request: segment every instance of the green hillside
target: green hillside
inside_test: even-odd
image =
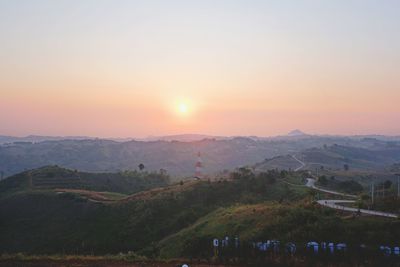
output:
[[[160,240],[189,226],[205,215],[221,207],[227,207],[236,203],[257,203],[265,201],[278,200],[282,202],[288,202],[302,198],[307,194],[307,190],[290,188],[287,184],[281,182],[281,173],[273,172],[262,174],[256,176],[246,172],[238,172],[232,181],[221,180],[213,182],[204,181],[179,183],[165,188],[141,192],[127,197],[119,201],[107,202],[95,201],[91,198],[75,192],[62,192],[52,189],[22,190],[15,192],[15,188],[29,188],[26,182],[26,173],[16,176],[14,185],[10,189],[15,193],[4,192],[5,184],[11,184],[12,180],[2,182],[3,192],[0,198],[0,218],[7,218],[1,221],[0,234],[0,251],[7,252],[54,253],[66,252],[73,253],[116,253],[122,251],[134,251],[143,250],[147,253],[155,253],[150,249]],[[47,168],[30,172],[35,176],[47,173]],[[16,186],[19,180],[21,185]],[[67,175],[71,173],[66,170]]]
[[[396,165],[400,160],[400,146],[395,144],[391,146],[387,145],[379,144],[379,146],[365,148],[363,147],[351,146],[334,144],[330,146],[326,145],[318,147],[309,148],[297,153],[293,153],[295,157],[305,164],[302,169],[307,170],[324,169],[334,171],[339,171],[344,169],[345,165],[347,170],[362,172],[388,172],[396,170]],[[295,159],[292,155],[282,155],[267,159],[254,165],[255,169],[262,170],[277,169],[284,170],[295,169],[302,166],[300,162]]]
[[[338,145],[333,145],[331,146],[326,146],[322,148],[315,148],[306,150],[301,153],[300,159],[306,163],[308,168],[312,169],[314,167],[324,166],[325,168],[338,169],[343,169],[343,165],[348,165],[350,169],[365,170],[373,170],[382,169],[395,163],[400,161],[400,147],[396,145],[384,147],[380,147],[373,149],[369,149],[357,147]]]
[[[112,254],[131,251],[151,257],[169,257],[192,256],[198,253],[207,253],[210,237],[229,235],[239,235],[242,239],[275,238],[300,242],[308,239],[353,242],[364,240],[369,243],[376,244],[382,241],[393,242],[400,237],[398,221],[372,218],[349,218],[347,213],[342,215],[328,209],[321,208],[313,203],[314,197],[310,189],[299,186],[290,186],[286,181],[299,185],[303,179],[300,173],[271,171],[257,174],[243,167],[230,175],[228,179],[218,179],[214,181],[189,181],[152,189],[153,183],[146,184],[151,189],[138,192],[138,187],[125,188],[118,193],[103,192],[104,187],[110,190],[122,184],[123,178],[129,179],[124,174],[114,174],[118,182],[108,184],[102,175],[77,172],[56,167],[48,167],[23,173],[7,179],[1,182],[0,209],[0,253],[65,254]],[[35,186],[35,179],[39,179],[56,172],[50,179],[59,179],[61,183]],[[145,181],[148,174],[135,174]],[[62,190],[58,188],[60,184],[72,187]],[[122,196],[121,192],[136,193]],[[106,198],[113,201],[102,201],[102,197]],[[102,177],[97,182],[95,177]]]
[[[12,192],[31,189],[32,190],[66,189],[80,189],[96,191],[105,191],[129,194],[156,187],[164,186],[169,183],[169,177],[161,173],[152,173],[132,171],[128,171],[116,173],[90,173],[67,169],[56,166],[47,166],[37,169],[24,172],[0,181],[0,194],[3,192]]]
[[[334,210],[325,209],[308,202],[303,202],[298,204],[284,205],[271,202],[250,205],[236,205],[218,209],[202,218],[192,225],[166,238],[159,243],[161,257],[169,258],[181,255],[188,257],[193,256],[201,257],[202,253],[210,255],[210,240],[217,238],[221,239],[227,236],[233,237],[237,236],[246,241],[269,240],[275,239],[285,243],[290,241],[299,244],[304,244],[311,240],[335,242],[345,242],[350,245],[357,245],[361,243],[375,245],[380,242],[396,245],[400,236],[400,221],[362,217],[358,218],[339,217]]]

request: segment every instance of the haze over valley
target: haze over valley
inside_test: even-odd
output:
[[[79,0],[0,0],[0,267],[224,267],[287,267],[400,267],[400,262],[400,0],[271,1],[241,0]]]
[[[149,142],[145,140],[139,141],[121,141],[82,137],[34,137],[18,138],[8,137],[0,147],[0,169],[5,177],[26,170],[51,165],[57,165],[73,169],[94,172],[114,172],[128,170],[135,170],[140,163],[145,164],[146,170],[156,172],[163,169],[176,178],[189,178],[193,176],[198,152],[202,154],[205,174],[213,175],[242,166],[256,166],[265,170],[277,168],[282,169],[295,169],[300,165],[291,155],[297,155],[309,164],[308,169],[323,166],[335,169],[341,169],[345,163],[351,165],[352,169],[369,170],[377,168],[381,170],[388,169],[393,164],[400,162],[400,138],[396,137],[374,136],[327,136],[307,135],[298,130],[296,135],[292,133],[276,137],[217,137],[201,135],[187,135],[160,137],[152,137]],[[278,162],[280,158],[289,157],[289,163]]]

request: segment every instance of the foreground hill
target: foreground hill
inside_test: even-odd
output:
[[[73,169],[77,169],[89,172],[117,172],[123,170],[134,170],[141,163],[150,171],[158,171],[165,168],[173,177],[183,177],[193,175],[197,152],[201,152],[205,166],[204,172],[210,174],[227,169],[233,169],[239,166],[255,164],[265,159],[283,155],[299,153],[305,150],[313,148],[320,148],[325,145],[330,146],[336,144],[350,147],[367,149],[366,153],[380,149],[384,152],[391,147],[398,146],[398,141],[387,141],[370,138],[330,137],[313,136],[303,135],[305,136],[283,137],[268,139],[253,138],[213,139],[206,139],[199,141],[184,142],[172,141],[162,141],[142,142],[138,141],[118,142],[107,140],[70,140],[48,141],[36,143],[17,143],[0,146],[0,173],[7,176],[27,170],[49,165],[58,165]],[[383,157],[381,163],[387,163],[387,157]],[[398,149],[395,155],[397,160],[400,153]],[[381,158],[376,158],[377,162],[380,163]]]
[[[267,202],[256,204],[244,204],[218,209],[200,219],[190,226],[160,241],[158,247],[161,257],[170,258],[179,255],[187,257],[201,257],[210,253],[209,241],[215,238],[222,239],[226,236],[232,237],[237,236],[246,241],[278,240],[284,244],[288,242],[293,242],[304,245],[311,240],[339,243],[344,242],[353,246],[364,244],[377,247],[379,243],[397,245],[400,234],[400,222],[391,220],[366,217],[355,218],[351,217],[341,217],[334,211],[321,208],[309,202],[305,201],[292,205]],[[388,231],[388,227],[393,230]]]
[[[354,242],[361,240],[369,244],[394,243],[400,238],[398,221],[372,218],[349,218],[348,214],[339,214],[334,211],[325,209],[313,204],[314,195],[309,189],[299,186],[290,186],[286,181],[302,183],[302,174],[272,171],[256,174],[247,169],[242,168],[225,179],[213,181],[194,181],[174,184],[159,188],[154,188],[126,196],[113,198],[112,201],[102,201],[98,194],[102,195],[106,192],[93,191],[98,185],[84,189],[63,189],[51,187],[28,187],[27,180],[17,177],[26,177],[26,173],[1,181],[0,206],[0,252],[5,253],[15,253],[20,252],[40,254],[112,254],[131,251],[151,257],[170,257],[192,256],[198,253],[208,253],[210,238],[228,235],[238,235],[244,240],[279,238],[283,241],[288,240],[299,242],[309,239]],[[52,168],[29,171],[33,177],[40,177]],[[66,173],[65,177],[69,177],[72,171],[61,169],[61,173]],[[13,180],[15,182],[12,186],[8,183]]]
[[[117,173],[90,173],[67,169],[56,166],[48,166],[15,175],[4,180],[0,181],[0,193],[7,194],[15,192],[31,190],[67,189],[78,189],[96,191],[106,191],[126,194],[130,194],[148,189],[167,185],[169,182],[169,177],[163,173],[131,172],[126,171]]]
[[[298,190],[289,188],[285,183],[277,182],[281,177],[279,173],[272,172],[261,176],[240,178],[240,175],[233,181],[224,181],[212,182],[202,181],[171,185],[165,190],[151,190],[149,194],[139,193],[114,202],[95,201],[88,195],[72,192],[64,192],[59,189],[26,189],[22,186],[10,188],[11,192],[6,190],[0,196],[0,217],[2,218],[0,230],[0,251],[5,252],[54,253],[117,253],[123,251],[142,251],[147,254],[158,254],[154,247],[158,241],[191,225],[197,220],[220,207],[225,207],[238,203],[252,203],[275,200],[284,201],[290,201],[301,198],[306,194],[306,190]],[[25,183],[22,178],[19,183]]]

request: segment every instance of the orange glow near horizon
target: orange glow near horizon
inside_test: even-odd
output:
[[[400,20],[395,8],[388,8],[375,2],[346,4],[335,2],[324,4],[313,3],[312,10],[307,2],[297,1],[290,7],[282,3],[257,2],[250,5],[245,1],[219,1],[211,4],[206,1],[183,2],[174,0],[155,4],[150,1],[119,1],[118,5],[111,1],[71,5],[68,1],[61,0],[53,3],[17,4],[12,1],[0,2],[0,74],[0,135],[82,135],[104,137],[139,137],[191,133],[218,135],[251,135],[266,136],[284,134],[296,128],[308,133],[325,134],[377,134],[400,135],[400,81],[398,77],[400,62],[398,27]]]

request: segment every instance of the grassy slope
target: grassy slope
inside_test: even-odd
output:
[[[138,172],[100,173],[89,173],[76,171],[58,167],[59,166],[47,166],[37,169],[24,172],[0,181],[0,197],[4,194],[8,194],[22,190],[37,189],[78,189],[98,191],[106,191],[118,193],[129,194],[161,186],[167,185],[170,177],[156,173]]]
[[[386,167],[400,160],[400,147],[395,145],[391,147],[381,147],[372,150],[356,147],[335,145],[322,148],[315,148],[306,150],[301,153],[301,159],[309,165],[308,168],[322,165],[328,168],[337,169],[343,169],[343,165],[345,164],[349,165],[350,169],[365,170],[375,170],[380,169],[382,170]]]
[[[181,255],[190,256],[195,251],[210,251],[210,243],[213,238],[222,238],[227,235],[231,236],[238,236],[243,240],[258,240],[277,239],[283,242],[294,241],[300,246],[311,240],[335,242],[345,242],[349,244],[358,244],[362,243],[374,245],[382,244],[397,244],[400,233],[400,222],[391,220],[370,217],[354,218],[339,217],[333,210],[324,209],[311,203],[304,203],[296,205],[279,205],[269,202],[251,205],[237,205],[225,208],[221,208],[200,219],[194,224],[162,240],[159,244],[161,257],[168,258]]]
[[[221,181],[212,183],[204,182],[198,182],[172,185],[165,190],[151,190],[145,193],[139,193],[123,200],[110,203],[95,202],[76,193],[60,193],[50,190],[28,190],[1,196],[0,201],[0,218],[7,218],[0,222],[0,251],[7,252],[54,253],[66,252],[64,253],[115,253],[132,250],[136,251],[144,249],[148,254],[152,254],[154,246],[158,241],[189,226],[202,217],[221,207],[226,207],[235,203],[257,203],[261,201],[278,199],[284,202],[289,201],[303,197],[304,192],[291,189],[285,184],[278,181],[267,185],[266,181],[273,176],[279,179],[279,173],[272,173],[264,177],[237,180],[233,182]]]
[[[387,172],[389,166],[395,167],[394,163],[400,161],[400,146],[396,145],[390,146],[380,146],[376,148],[365,148],[341,145],[333,145],[329,146],[309,148],[298,153],[296,153],[296,157],[304,162],[306,165],[304,169],[314,170],[322,166],[326,169],[337,170],[343,170],[343,167],[346,163],[350,168],[350,170],[374,172],[376,171]],[[255,165],[256,168],[265,170],[272,169],[295,169],[301,165],[289,155],[285,155],[267,159]]]
[[[210,237],[237,234],[244,238],[275,238],[299,241],[308,239],[342,241],[364,240],[371,242],[398,240],[400,236],[398,223],[390,220],[364,219],[344,220],[336,216],[333,210],[322,209],[312,204],[305,204],[304,199],[311,200],[308,188],[291,186],[282,181],[287,180],[296,183],[302,178],[289,174],[272,172],[255,176],[245,172],[235,176],[234,181],[221,181],[210,183],[206,181],[177,184],[164,188],[141,192],[112,203],[94,202],[88,197],[75,193],[58,193],[53,190],[23,190],[15,193],[15,188],[24,188],[26,181],[22,179],[20,185],[12,187],[10,192],[2,193],[0,200],[0,218],[5,218],[0,221],[0,252],[6,252],[87,254],[93,252],[99,254],[138,251],[149,256],[175,257],[185,255],[195,246],[202,243],[195,240],[206,240],[208,248]]]

